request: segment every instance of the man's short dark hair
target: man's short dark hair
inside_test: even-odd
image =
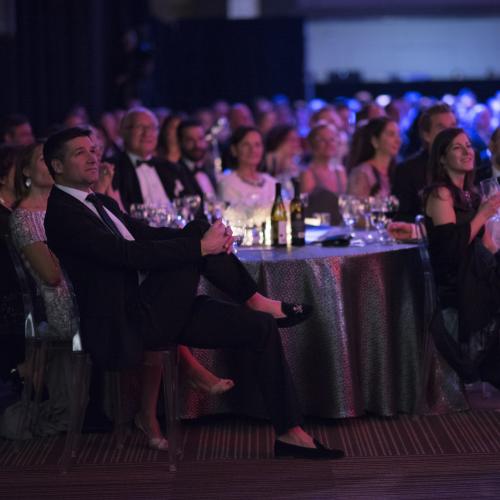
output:
[[[56,174],[51,162],[56,159],[62,161],[64,156],[66,143],[78,137],[89,137],[91,134],[91,130],[86,128],[76,127],[67,128],[53,134],[49,137],[44,145],[43,152],[44,159],[49,171],[54,179]]]
[[[453,114],[451,107],[445,103],[437,103],[423,111],[419,119],[418,124],[418,129],[421,137],[424,132],[428,133],[431,129],[432,123],[432,117],[436,115],[441,114],[449,113]]]
[[[24,115],[15,113],[17,114],[10,114],[5,116],[1,119],[0,128],[0,142],[3,142],[5,140],[5,136],[8,134],[12,135],[14,132],[16,127],[28,123],[30,123],[28,117]]]
[[[203,125],[201,121],[196,119],[185,119],[180,122],[177,128],[177,139],[179,143],[181,142],[183,137],[184,131],[188,128],[196,127],[200,127],[204,129]]]

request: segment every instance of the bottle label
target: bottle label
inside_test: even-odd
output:
[[[292,236],[292,237],[303,238],[304,238],[305,234],[305,225],[304,220],[294,220],[291,222]]]
[[[281,245],[286,245],[287,241],[286,234],[286,228],[287,224],[286,221],[278,221],[277,226],[277,236],[278,244]]]
[[[286,230],[287,225],[286,221],[273,221],[271,227],[271,241],[273,246],[285,246],[287,242],[286,235],[287,235]]]

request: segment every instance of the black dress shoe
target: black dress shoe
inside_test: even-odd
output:
[[[341,449],[329,449],[324,446],[318,441],[315,438],[313,441],[316,447],[317,448],[310,448],[289,444],[282,441],[276,440],[274,447],[274,454],[276,458],[293,458],[316,459],[330,460],[343,458],[345,454]]]
[[[305,304],[293,304],[282,302],[281,305],[282,312],[285,314],[285,317],[276,319],[276,323],[279,328],[286,328],[294,326],[304,321],[312,314],[313,308],[311,305]]]

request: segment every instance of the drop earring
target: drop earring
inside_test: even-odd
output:
[[[27,177],[24,182],[25,186],[29,189],[31,185],[32,181],[31,182],[31,178]]]

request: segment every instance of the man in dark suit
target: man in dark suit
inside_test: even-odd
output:
[[[56,183],[49,197],[45,221],[48,245],[59,258],[74,286],[80,311],[82,342],[97,364],[111,368],[129,366],[139,362],[143,350],[161,349],[169,341],[191,346],[209,348],[223,347],[244,349],[251,353],[254,375],[276,431],[275,455],[314,458],[340,458],[344,453],[339,450],[327,450],[300,427],[302,420],[293,384],[283,351],[278,326],[290,326],[304,320],[308,314],[306,306],[300,304],[290,305],[269,299],[259,294],[256,285],[237,258],[231,252],[233,239],[230,230],[219,221],[210,227],[205,221],[195,221],[182,230],[161,228],[150,228],[120,212],[113,201],[92,193],[90,187],[98,178],[98,166],[95,148],[86,130],[75,128],[64,130],[50,137],[44,147],[45,160]],[[200,273],[233,299],[235,304],[196,295]]]
[[[418,124],[422,145],[421,150],[415,155],[398,165],[395,170],[392,193],[399,199],[400,205],[395,219],[410,222],[414,222],[416,215],[422,213],[420,193],[427,183],[427,165],[431,146],[437,134],[444,129],[456,126],[456,119],[450,107],[444,103],[439,103],[430,107],[421,114]]]
[[[156,149],[158,137],[158,122],[156,116],[146,108],[139,107],[130,109],[122,120],[121,132],[124,142],[124,152],[109,160],[116,165],[113,183],[113,187],[119,190],[124,207],[128,212],[131,204],[143,203],[153,205],[169,205],[184,189],[178,176],[175,165],[153,156]]]
[[[216,178],[213,165],[207,162],[208,145],[205,135],[205,131],[201,122],[193,119],[182,120],[177,129],[177,136],[181,154],[181,158],[178,164],[179,175],[184,188],[182,195],[199,195],[205,198],[210,198],[215,196],[217,188]]]

